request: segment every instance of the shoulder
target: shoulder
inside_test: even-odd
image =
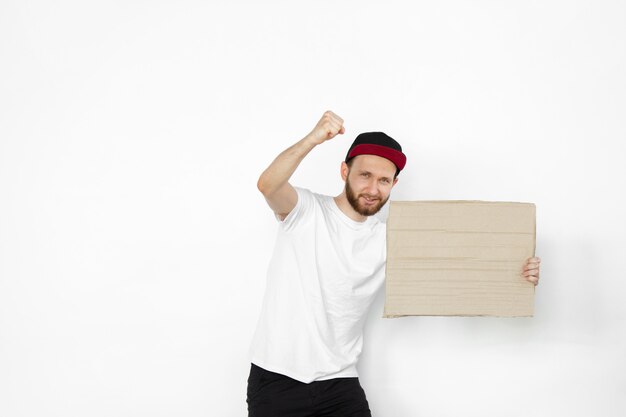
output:
[[[324,206],[328,204],[329,199],[333,198],[330,196],[314,192],[309,189],[301,187],[295,187],[299,199],[303,205],[316,206]]]
[[[316,215],[315,214],[316,208],[322,206],[323,195],[317,194],[306,188],[294,186],[294,188],[297,194],[297,201],[295,206],[287,216],[281,219],[279,215],[276,217],[285,231],[291,230],[308,221],[306,220]]]

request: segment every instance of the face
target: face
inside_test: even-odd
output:
[[[346,183],[345,190],[348,201],[354,210],[358,213],[364,216],[370,216],[375,214],[382,208],[389,198],[391,190],[397,181],[394,177],[396,170],[396,166],[388,159],[373,155],[359,155],[352,160],[351,167],[342,162],[342,176]]]

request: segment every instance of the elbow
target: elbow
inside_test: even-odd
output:
[[[268,180],[263,174],[257,181],[257,188],[266,198],[270,196],[280,189],[281,186]]]
[[[257,189],[265,196],[268,191],[268,187],[267,183],[264,179],[263,175],[258,179],[257,184]]]

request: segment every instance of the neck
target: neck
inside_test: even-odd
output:
[[[362,215],[356,211],[354,209],[350,204],[347,198],[344,190],[339,196],[333,197],[337,205],[342,212],[351,219],[358,222],[363,222],[367,220],[367,216]]]

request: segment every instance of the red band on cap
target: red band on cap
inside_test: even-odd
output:
[[[394,163],[399,170],[403,169],[406,163],[406,156],[401,152],[391,148],[384,146],[373,144],[359,144],[354,147],[350,152],[347,159],[360,155],[366,154],[379,156],[387,159]]]

